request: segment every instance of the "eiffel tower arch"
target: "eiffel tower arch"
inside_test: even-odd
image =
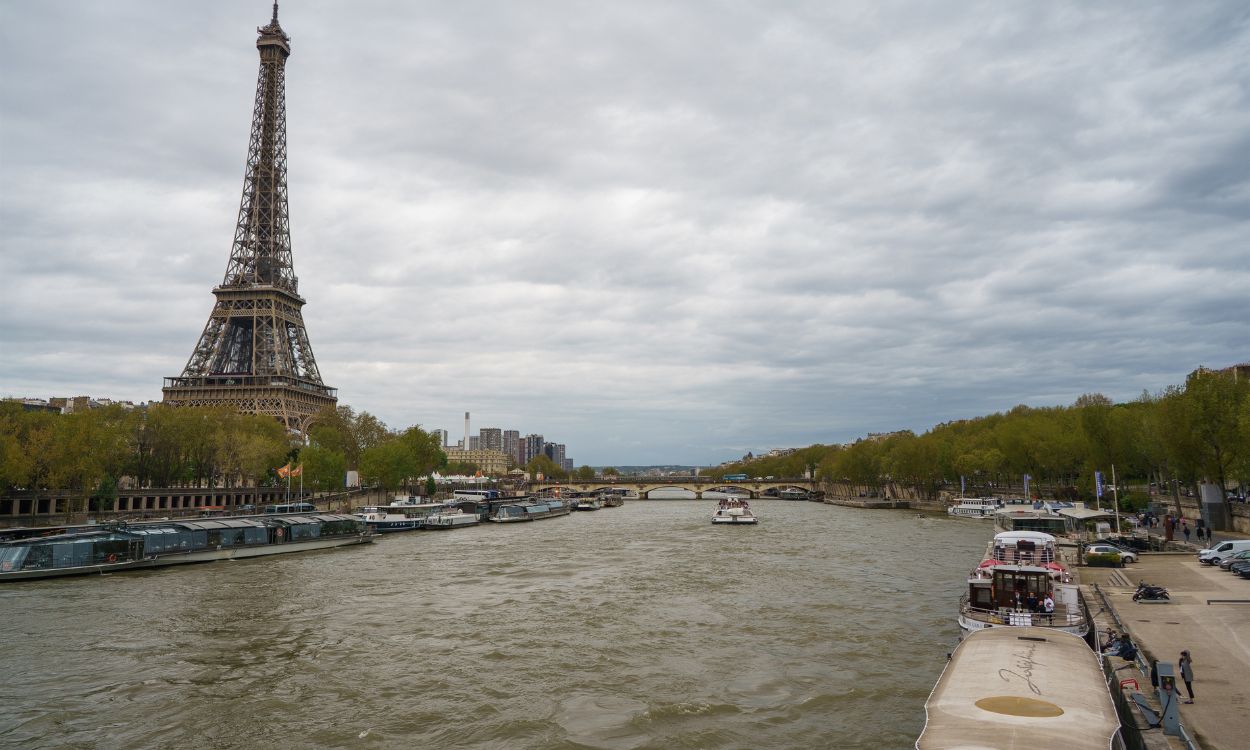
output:
[[[217,300],[201,335],[181,375],[164,379],[164,402],[181,406],[232,405],[241,411],[274,416],[292,430],[305,431],[312,416],[337,404],[336,390],[323,384],[301,313],[305,300],[298,293],[298,279],[293,270],[287,195],[285,65],[290,53],[290,38],[278,24],[278,4],[274,2],[271,23],[258,29],[257,43],[260,60],[246,170],[238,219],[224,280],[212,290]]]

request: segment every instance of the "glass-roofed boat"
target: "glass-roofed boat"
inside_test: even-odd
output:
[[[359,517],[339,514],[302,514],[189,520],[115,525],[94,530],[18,539],[0,542],[0,582],[122,571],[179,564],[264,556],[373,542],[376,536]]]

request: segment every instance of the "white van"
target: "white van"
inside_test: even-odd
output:
[[[1237,552],[1250,549],[1250,540],[1235,540],[1222,542],[1209,549],[1201,550],[1198,554],[1198,559],[1201,563],[1213,565],[1217,565],[1224,559]]]

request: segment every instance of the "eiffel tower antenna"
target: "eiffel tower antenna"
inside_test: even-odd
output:
[[[278,2],[274,3],[270,23],[257,29],[260,63],[242,198],[225,276],[221,284],[212,290],[217,300],[200,338],[180,377],[166,378],[163,390],[165,403],[191,406],[232,405],[244,412],[273,415],[292,430],[305,431],[313,415],[337,403],[336,390],[323,384],[308,338],[301,311],[305,301],[298,293],[298,279],[293,270],[287,192],[285,65],[290,53],[290,38],[278,23]]]

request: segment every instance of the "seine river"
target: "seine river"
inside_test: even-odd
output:
[[[628,750],[638,748],[909,748],[924,725],[923,704],[957,638],[955,613],[964,575],[983,550],[992,530],[982,522],[774,500],[754,502],[762,523],[755,527],[711,526],[712,500],[629,501],[625,506],[531,523],[391,535],[370,546],[116,575],[7,585],[0,589],[0,746],[30,748],[530,748]]]

